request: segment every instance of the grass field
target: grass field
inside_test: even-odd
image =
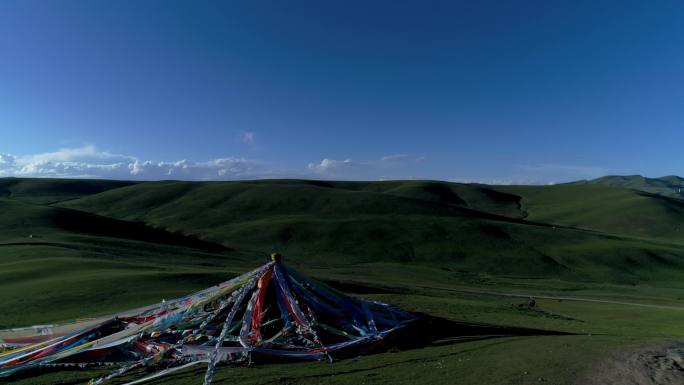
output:
[[[578,384],[591,373],[592,365],[613,352],[684,338],[684,241],[678,230],[684,219],[684,201],[625,188],[595,184],[496,187],[427,181],[331,182],[284,180],[249,182],[129,182],[0,179],[0,328],[47,323],[101,315],[178,296],[209,286],[262,264],[270,251],[284,252],[288,265],[352,294],[396,304],[405,309],[447,319],[568,332],[572,335],[507,337],[470,341],[459,339],[459,327],[437,334],[432,342],[420,348],[395,351],[336,362],[220,368],[216,384],[282,384]],[[82,384],[101,370],[45,373],[14,382],[21,384]],[[197,367],[155,383],[163,384],[201,384],[202,369]],[[539,299],[534,310],[522,306],[532,294]]]

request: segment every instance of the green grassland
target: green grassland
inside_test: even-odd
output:
[[[596,361],[617,350],[684,338],[684,240],[678,227],[684,222],[684,201],[636,189],[589,183],[548,186],[488,186],[429,181],[348,182],[284,180],[196,183],[171,181],[142,183],[77,180],[0,179],[0,328],[45,323],[95,316],[159,301],[204,288],[262,264],[272,250],[286,254],[286,264],[354,295],[395,303],[405,309],[447,319],[568,332],[573,335],[505,337],[468,341],[460,339],[458,326],[423,346],[337,362],[225,367],[218,371],[216,383],[263,384],[417,384],[577,384]],[[82,384],[101,370],[52,372],[16,381],[20,384]],[[201,383],[202,369],[197,367],[155,383],[182,384]],[[529,294],[541,297],[535,310],[520,306]]]

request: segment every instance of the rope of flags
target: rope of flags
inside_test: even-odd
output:
[[[90,381],[88,385],[99,385],[146,367],[152,374],[127,383],[131,385],[154,379],[197,364],[207,364],[204,385],[212,384],[216,366],[222,362],[236,363],[257,361],[318,360],[357,355],[381,344],[387,335],[415,320],[414,316],[391,305],[351,297],[306,277],[284,266],[279,255],[274,254],[270,262],[250,272],[215,286],[181,298],[123,312],[114,316],[62,325],[44,325],[26,328],[0,330],[0,378],[20,375],[28,370],[57,369],[64,367],[90,367],[96,365],[117,366],[113,372]]]

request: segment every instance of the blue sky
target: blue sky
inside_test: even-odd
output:
[[[0,2],[0,176],[47,176],[137,179],[235,179],[277,177],[357,179],[422,178],[499,183],[551,183],[613,174],[684,175],[682,147],[684,111],[684,3],[677,1],[229,1],[58,1],[10,0]]]

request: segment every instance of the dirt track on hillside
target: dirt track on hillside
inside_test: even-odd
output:
[[[664,309],[679,310],[684,310],[684,306],[663,305],[642,303],[599,299],[578,297],[558,296],[531,293],[521,294],[473,289],[452,288],[421,285],[415,285],[418,287],[427,289],[440,290],[475,295],[485,295],[516,298],[528,298],[533,297],[536,299],[541,299],[560,300],[586,302],[623,305],[628,306],[633,306]]]
[[[684,342],[674,342],[661,345],[644,348],[624,353],[615,354],[596,363],[592,366],[585,376],[577,381],[575,385],[684,385]]]

